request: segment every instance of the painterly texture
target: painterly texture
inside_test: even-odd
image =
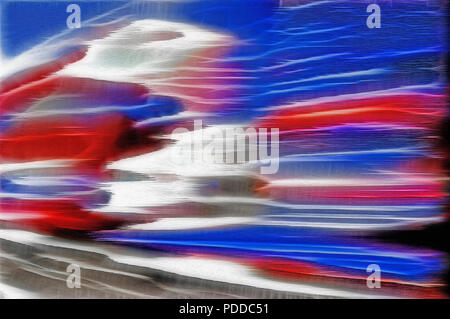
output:
[[[231,0],[230,1],[81,1],[81,28],[66,28],[66,2],[7,1],[1,4],[2,52],[0,106],[0,295],[7,297],[259,297],[368,297],[445,298],[446,253],[436,248],[379,239],[380,234],[422,229],[445,222],[446,175],[443,164],[446,154],[441,142],[441,127],[446,117],[445,42],[445,13],[443,1],[380,1],[381,28],[367,27],[369,1]],[[277,129],[278,167],[272,174],[262,174],[260,168],[267,164],[262,158],[233,163],[213,160],[204,148],[185,154],[193,139],[202,145],[210,142],[212,129],[267,129],[266,139],[273,141]],[[75,263],[85,270],[82,289],[75,292],[66,287],[66,265]],[[370,289],[366,284],[368,266],[375,264],[381,269],[381,289]],[[214,137],[223,157],[238,151],[227,147],[227,137]],[[261,146],[260,138],[247,148]],[[185,133],[172,134],[182,127]]]

